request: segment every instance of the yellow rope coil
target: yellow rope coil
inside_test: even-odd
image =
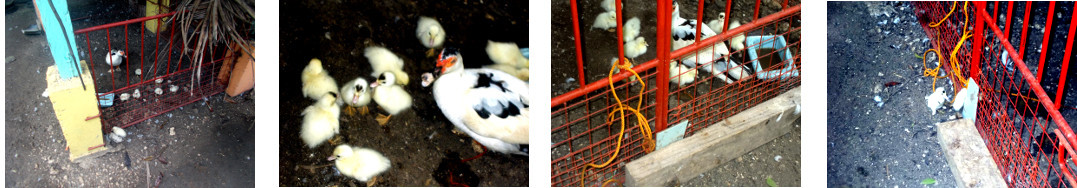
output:
[[[608,76],[608,81],[612,95],[617,103],[617,107],[612,110],[607,116],[607,121],[612,123],[616,113],[621,117],[620,124],[620,130],[618,134],[617,146],[614,148],[614,152],[612,156],[602,164],[591,163],[586,165],[581,172],[580,186],[584,186],[587,168],[603,168],[609,165],[619,154],[624,137],[625,123],[625,111],[628,111],[635,115],[637,121],[637,125],[640,129],[641,134],[644,138],[642,146],[645,153],[649,153],[654,150],[655,144],[647,118],[637,110],[641,107],[644,92],[641,90],[638,95],[639,100],[635,108],[624,105],[619,97],[613,84],[613,71],[619,69],[623,69],[631,72],[636,79],[636,81],[640,83],[642,88],[646,88],[646,84],[640,76],[631,67],[632,63],[627,59],[622,57],[621,59],[623,63],[620,62],[615,65],[611,66]],[[611,179],[603,182],[602,187],[615,180]]]
[[[956,57],[957,53],[961,48],[963,44],[968,38],[972,37],[971,30],[968,26],[968,12],[967,8],[968,2],[966,1],[963,5],[962,11],[965,15],[965,16],[962,28],[962,35],[952,51],[950,53],[949,63],[952,68],[951,70],[952,74],[958,79],[954,87],[963,88],[967,81],[961,73],[961,66]],[[924,76],[933,78],[932,91],[933,93],[938,78],[942,78],[943,77],[938,75],[941,65],[931,69],[927,68],[926,61],[927,53],[934,51],[937,57],[941,60],[940,50],[936,49],[930,49],[924,52],[924,57],[923,61],[924,67]],[[928,27],[936,27],[946,20],[956,9],[956,7],[959,2],[954,2],[951,9],[943,19],[935,23],[930,23]],[[953,92],[956,98],[957,92]]]

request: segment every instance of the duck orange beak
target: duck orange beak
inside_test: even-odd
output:
[[[444,73],[448,70],[447,69],[453,66],[455,62],[456,57],[450,57],[439,61],[437,65],[440,69],[438,70],[440,70],[439,75],[440,73]]]

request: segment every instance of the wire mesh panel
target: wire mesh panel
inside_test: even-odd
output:
[[[669,125],[689,121],[685,137],[691,136],[695,132],[765,101],[800,85],[800,6],[796,5],[770,15],[764,15],[739,27],[725,31],[717,31],[718,35],[696,41],[692,44],[672,52],[657,50],[659,54],[668,53],[671,61],[651,60],[631,68],[642,78],[640,82],[628,78],[633,76],[623,71],[608,78],[589,83],[580,88],[554,98],[552,102],[552,186],[598,186],[623,185],[625,164],[653,150],[653,135],[648,130],[662,131]],[[696,53],[713,53],[715,44],[733,39],[738,34],[745,34],[745,48],[711,60],[693,59],[701,64],[683,69],[671,67],[671,63]],[[725,63],[725,57],[737,63],[737,67],[730,66],[713,73],[705,73],[703,69]],[[681,86],[670,84],[668,88],[663,88],[658,83],[670,83],[673,79],[694,79],[691,83]],[[734,74],[733,70],[743,70],[741,78],[727,83],[722,77]],[[630,115],[631,111],[623,111],[618,107],[625,106],[637,109],[642,118]],[[657,40],[659,44],[670,42],[671,36],[662,37],[660,32]],[[669,77],[658,76],[665,68],[669,68]],[[659,14],[672,15],[671,10],[658,10]],[[658,108],[662,106],[669,110],[663,114]],[[611,70],[605,69],[588,71],[606,72]],[[688,75],[690,71],[696,71],[698,75]],[[666,122],[657,122],[663,116]],[[668,93],[658,91],[667,89]]]
[[[933,47],[938,50],[938,59],[943,70],[947,73],[947,77],[953,80],[955,89],[971,84],[964,80],[974,80],[980,87],[976,111],[975,124],[1007,184],[1012,187],[1071,187],[1075,185],[1070,171],[1074,166],[1068,159],[1072,157],[1073,151],[1070,143],[1074,143],[1074,136],[1068,124],[1058,111],[1058,103],[1053,93],[1045,92],[1041,85],[1054,84],[1061,86],[1065,84],[1065,73],[1071,48],[1052,49],[1053,43],[1063,43],[1067,46],[1072,46],[1072,40],[1051,40],[1052,24],[1056,6],[1054,2],[1036,4],[1029,2],[973,3],[955,2],[916,2],[917,16],[926,33],[931,39]],[[1061,64],[1061,74],[1055,74],[1057,82],[1039,82],[1050,76],[1044,66],[1060,66],[1050,63],[1056,56]],[[1071,22],[1066,32],[1071,38],[1077,22]],[[1050,8],[1045,14],[1031,11],[1034,7]],[[1055,50],[1065,53],[1049,56],[1046,52]],[[1030,18],[1044,18],[1042,23]],[[1058,14],[1074,14],[1071,9],[1067,12]],[[1036,31],[1037,26],[1045,26],[1040,31]],[[1037,58],[1038,62],[1026,61]],[[1040,50],[1025,50],[1029,47]]]
[[[227,57],[215,60],[207,58],[197,65],[190,58],[191,50],[184,50],[180,36],[174,24],[153,21],[166,19],[175,13],[168,13],[154,16],[139,18],[82,29],[75,32],[82,53],[79,54],[88,62],[99,99],[100,116],[86,118],[102,118],[103,129],[115,126],[126,127],[140,122],[223,91],[227,80],[217,79],[223,62]],[[204,51],[211,57],[218,54],[224,54],[223,49]],[[164,28],[157,32],[148,31],[146,24],[157,24],[156,28]],[[122,62],[114,67],[106,62],[112,62],[113,57],[118,57]],[[123,55],[117,55],[112,50],[123,50]]]

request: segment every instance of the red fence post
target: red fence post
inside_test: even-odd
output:
[[[1068,71],[1069,61],[1071,56],[1073,41],[1074,34],[1077,29],[1077,19],[1071,19],[1071,22],[1067,39],[1071,40],[1067,40],[1061,72],[1061,76],[1059,81],[1055,98],[1054,102],[1056,109],[1060,109],[1061,105],[1061,100],[1063,96],[1063,92],[1065,89],[1065,85]],[[1077,11],[1074,11],[1073,16],[1077,16]],[[1075,4],[1075,8],[1077,8],[1077,4]]]
[[[669,74],[670,51],[671,29],[661,29],[664,28],[671,28],[672,4],[671,0],[658,0],[657,23],[657,46],[656,51],[659,64],[657,66],[657,74],[656,83],[657,81],[656,95],[655,132],[659,132],[665,129],[667,125],[669,86]]]
[[[976,16],[975,19],[975,27],[973,39],[973,47],[971,50],[973,53],[972,58],[969,64],[971,65],[968,80],[972,80],[972,78],[977,78],[980,71],[980,63],[981,55],[983,43],[986,39],[984,38],[983,27],[984,18]],[[985,7],[986,2],[979,1],[974,3],[976,4],[976,7]],[[967,87],[967,83],[963,83],[962,87]],[[997,12],[997,3],[996,5],[996,14]]]
[[[574,38],[576,49],[577,69],[579,78],[580,88],[585,87],[586,83],[583,64],[581,43],[579,23],[578,13],[577,6],[577,0],[571,0],[571,4],[572,18],[575,38]]]
[[[1045,62],[1046,58],[1047,58],[1046,53],[1051,50],[1048,50],[1048,46],[1051,32],[1049,31],[1052,26],[1052,22],[1054,13],[1054,9],[1055,2],[1051,1],[1049,5],[1048,12],[1046,15],[1047,19],[1046,20],[1046,24],[1044,27],[1044,34],[1039,61],[1037,72],[1037,76],[1035,77],[1037,84],[1042,79],[1042,75]]]

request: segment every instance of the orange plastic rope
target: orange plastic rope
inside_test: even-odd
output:
[[[655,146],[655,142],[648,122],[645,116],[637,110],[641,107],[644,92],[641,90],[638,95],[639,100],[635,108],[624,105],[619,97],[613,84],[613,70],[622,69],[631,72],[636,79],[636,81],[640,83],[642,88],[646,88],[646,84],[643,80],[631,67],[632,63],[627,59],[622,57],[620,62],[615,65],[611,66],[607,79],[610,87],[610,90],[618,106],[611,111],[607,116],[607,121],[612,123],[616,112],[621,117],[617,145],[612,156],[602,164],[589,163],[581,171],[580,185],[583,186],[586,178],[586,171],[588,168],[603,168],[609,165],[619,154],[623,142],[625,130],[625,115],[624,111],[629,111],[636,116],[637,125],[640,129],[641,135],[645,136],[643,144],[644,153],[649,153],[653,151]],[[602,187],[615,180],[611,179],[603,182]]]
[[[961,66],[956,57],[957,53],[968,38],[972,37],[971,32],[973,30],[968,27],[968,2],[966,1],[963,5],[962,11],[965,15],[962,30],[962,35],[952,51],[950,53],[949,63],[952,68],[951,71],[954,76],[958,79],[955,83],[955,88],[963,88],[967,81],[961,73]],[[933,93],[938,78],[942,78],[943,77],[938,75],[941,65],[933,69],[927,68],[926,61],[927,53],[934,51],[941,62],[940,50],[936,49],[930,49],[924,52],[924,76],[933,78],[932,91]],[[935,23],[929,24],[929,27],[936,27],[946,20],[956,9],[956,5],[960,2],[954,2],[948,14],[941,20]],[[956,98],[957,93],[955,89],[954,95]]]

